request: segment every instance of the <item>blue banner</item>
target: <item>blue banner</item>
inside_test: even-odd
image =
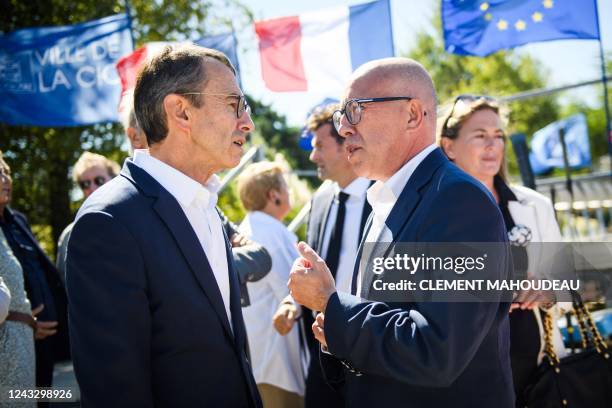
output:
[[[580,113],[563,120],[557,121],[534,133],[531,143],[531,152],[529,156],[529,160],[534,173],[537,174],[543,174],[555,168],[564,168],[563,151],[559,134],[560,129],[564,129],[565,133],[564,137],[566,144],[568,159],[569,164],[571,168],[591,167],[591,158],[587,124],[585,115]]]
[[[15,31],[0,37],[0,121],[11,125],[58,126],[78,126],[118,120],[117,105],[121,92],[120,81],[114,65],[120,57],[133,51],[129,21],[126,14],[120,14],[76,25],[25,29]]]
[[[547,0],[442,0],[442,21],[446,51],[454,54],[485,56],[501,49],[507,49],[532,42],[566,39],[600,39],[596,0],[571,1]]]

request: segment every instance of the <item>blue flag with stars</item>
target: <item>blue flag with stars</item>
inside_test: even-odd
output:
[[[528,43],[564,39],[600,39],[596,0],[489,0],[442,0],[442,21],[446,52],[462,55],[486,56],[501,49],[507,49]]]

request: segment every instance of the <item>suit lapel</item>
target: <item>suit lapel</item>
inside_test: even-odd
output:
[[[10,208],[6,208],[6,211],[10,212],[13,219],[22,231],[23,233],[27,235],[33,245],[38,253],[42,258],[47,265],[47,266],[54,270],[55,266],[42,249],[39,244],[37,240],[31,232],[28,226],[22,217],[22,215],[18,215],[13,212]]]
[[[393,239],[392,245],[396,243],[401,234],[402,230],[406,227],[421,199],[421,190],[428,185],[435,172],[447,159],[438,147],[428,155],[424,159],[417,167],[405,186],[391,212],[385,222],[386,226],[391,230]]]
[[[372,216],[371,212],[367,219],[361,238],[357,253],[356,260],[354,266],[351,285],[351,294],[355,295],[357,290],[357,281],[360,270],[361,260],[363,253],[363,246],[364,248],[366,238],[372,225],[373,216]]]
[[[196,234],[177,201],[168,192],[160,194],[154,205],[155,210],[173,235],[178,247],[187,261],[198,282],[210,301],[222,324],[230,338],[233,338],[226,312],[218,285],[207,257]]]
[[[122,170],[121,175],[136,184],[145,195],[156,198],[153,207],[159,216],[166,225],[173,236],[179,249],[188,263],[193,274],[212,305],[229,338],[233,340],[233,336],[219,288],[208,259],[198,239],[196,234],[176,199],[146,172],[128,159]]]
[[[364,231],[366,224],[367,221],[372,211],[372,209],[366,197],[363,208],[360,222],[360,226],[358,240],[358,246],[361,241],[363,236],[364,236]]]
[[[436,148],[424,158],[410,177],[385,222],[385,224],[392,234],[392,242],[387,244],[386,248],[382,249],[377,245],[370,255],[375,253],[378,257],[380,253],[384,257],[389,256],[389,253],[402,235],[402,231],[408,226],[413,214],[422,198],[421,190],[428,185],[433,177],[435,172],[447,160],[440,148]],[[374,277],[372,271],[366,270],[362,292],[365,295],[369,295],[369,289]]]
[[[238,275],[234,264],[232,252],[229,241],[224,229],[223,231],[225,240],[226,254],[228,264],[228,268],[230,289],[230,309],[232,317],[232,323],[235,341],[236,345],[239,350],[244,346],[245,342],[244,322],[242,316],[240,298],[240,286],[237,277]]]
[[[333,189],[329,189],[329,191],[326,191],[324,196],[321,197],[321,201],[323,201],[324,205],[321,212],[319,217],[317,217],[320,221],[317,227],[317,241],[315,251],[320,254],[323,249],[325,233],[326,229],[329,227],[328,223],[331,209],[334,199]]]
[[[535,208],[529,202],[519,201],[508,201],[507,206],[511,216],[517,225],[524,225],[530,228],[533,234],[537,234],[538,228]],[[534,236],[533,235],[532,240],[535,241],[539,240],[540,237]]]

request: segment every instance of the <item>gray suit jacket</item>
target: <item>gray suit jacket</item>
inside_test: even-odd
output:
[[[257,243],[251,241],[251,243],[245,246],[232,248],[232,253],[239,280],[240,288],[241,306],[245,307],[250,305],[250,301],[248,293],[247,282],[254,282],[260,280],[268,274],[272,265],[271,257],[265,248]],[[225,215],[220,208],[216,207],[220,215],[226,234],[230,239],[234,234],[238,233],[238,228]]]

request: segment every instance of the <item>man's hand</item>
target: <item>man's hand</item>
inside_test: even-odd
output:
[[[295,304],[287,303],[281,303],[273,317],[273,323],[274,327],[279,334],[283,336],[290,332],[294,324],[298,317],[298,308]]]
[[[288,286],[293,299],[298,303],[316,311],[325,311],[327,303],[331,295],[336,292],[334,280],[329,269],[322,258],[309,246],[305,242],[301,242],[296,246],[301,256],[295,261],[289,276]]]
[[[324,332],[324,313],[318,313],[315,320],[312,325],[312,330],[317,341],[319,341],[326,351],[327,349],[327,345]]]
[[[554,292],[550,291],[537,290],[533,289],[528,289],[515,292],[513,302],[510,307],[510,314],[514,309],[531,310],[543,306],[550,307],[550,305],[555,303],[555,297]],[[528,274],[527,279],[534,281],[535,279],[532,274]]]
[[[230,241],[232,248],[237,247],[241,247],[249,244],[250,240],[244,235],[240,233],[235,233],[230,239]]]
[[[37,327],[35,333],[35,339],[40,340],[44,339],[57,333],[57,329],[58,321],[38,321],[37,319],[36,323]],[[44,304],[39,305],[39,306],[32,310],[32,314],[35,318],[44,308]]]

